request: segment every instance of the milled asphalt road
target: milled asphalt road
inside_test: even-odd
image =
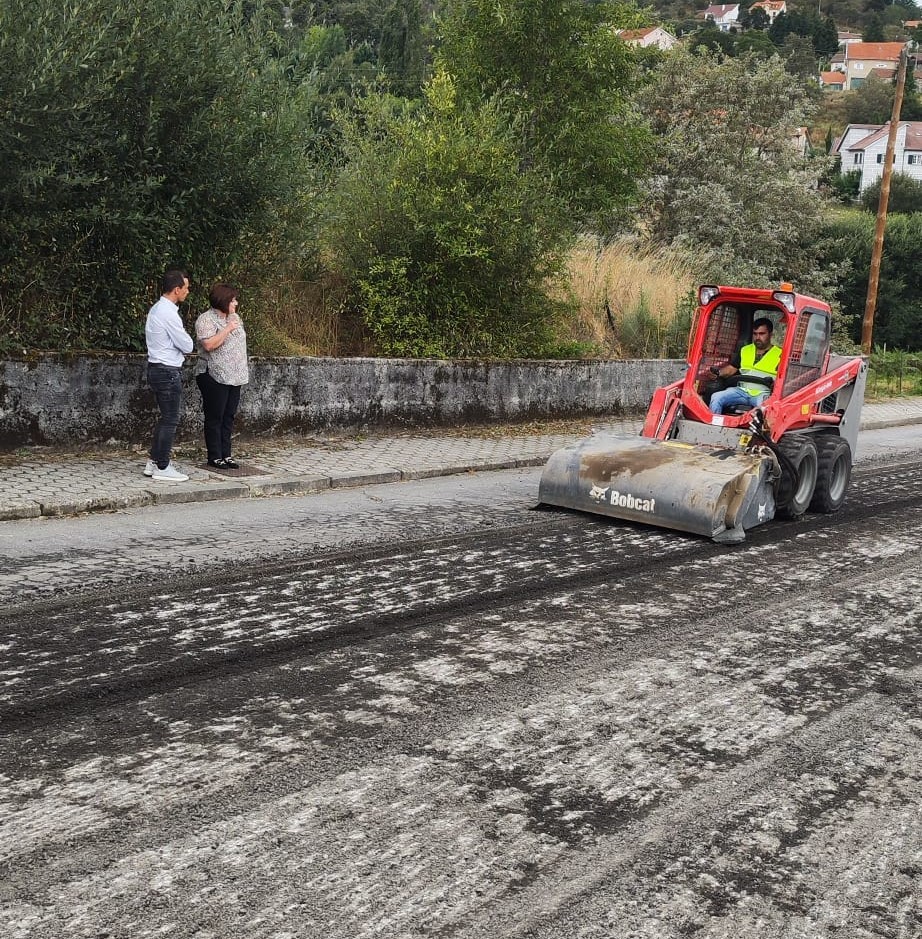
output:
[[[154,482],[141,474],[147,457],[139,451],[134,458],[103,454],[68,456],[61,447],[27,448],[0,456],[0,520],[60,516],[154,504],[200,502],[319,491],[469,472],[542,465],[555,450],[593,431],[637,434],[641,420],[605,420],[566,432],[526,432],[521,426],[508,425],[462,436],[441,432],[436,434],[376,435],[367,437],[277,441],[271,440],[248,441],[235,455],[243,463],[239,471],[216,474],[203,465],[177,459],[178,466],[191,477],[185,483]],[[862,431],[922,422],[922,396],[865,403],[861,423]],[[188,441],[179,440],[180,454],[192,448]]]
[[[918,569],[922,547],[920,427],[867,433],[846,503],[838,514],[772,522],[732,549],[688,535],[568,513],[528,511],[537,470],[526,468],[256,502],[160,507],[0,526],[0,553],[73,567],[51,596],[0,609],[4,669],[0,705],[0,935],[5,939],[711,939],[915,939],[922,935],[922,786]],[[276,544],[325,528],[336,514],[365,537],[357,547],[256,559],[246,532],[281,525]],[[165,577],[110,584],[111,564],[143,565],[156,552],[173,562]],[[176,533],[196,542],[201,566],[176,575]],[[98,589],[73,596],[65,588],[79,581]],[[72,562],[98,550],[82,569]],[[894,441],[910,451],[894,459]]]

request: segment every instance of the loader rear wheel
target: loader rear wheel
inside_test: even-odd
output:
[[[777,446],[787,458],[795,475],[791,485],[792,493],[788,501],[778,507],[778,513],[781,517],[796,518],[804,514],[811,502],[817,482],[818,468],[818,455],[816,447],[812,439],[802,435],[783,436]]]
[[[816,485],[810,505],[812,511],[827,513],[836,512],[843,504],[849,484],[852,465],[852,455],[848,441],[838,436],[824,435],[817,439],[816,444],[818,455],[818,473]]]

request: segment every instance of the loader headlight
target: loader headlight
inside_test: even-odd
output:
[[[711,302],[719,293],[719,289],[717,286],[707,285],[703,285],[699,287],[698,296],[700,306],[705,306]]]
[[[774,291],[772,295],[773,299],[782,304],[788,312],[793,313],[795,309],[795,300],[794,293],[789,290],[782,290]],[[790,285],[786,284],[783,287],[790,288]]]

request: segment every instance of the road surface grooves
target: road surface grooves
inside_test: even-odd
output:
[[[601,575],[627,583],[633,578],[669,581],[672,572],[689,560],[739,553],[695,537],[611,522],[577,514],[535,514],[525,523],[448,538],[418,540],[414,543],[327,554],[304,561],[263,564],[248,574],[239,567],[183,577],[174,589],[108,591],[104,601],[99,594],[11,606],[0,617],[4,667],[0,671],[0,734],[32,718],[40,722],[71,706],[83,711],[135,699],[202,680],[259,670],[312,650],[426,626],[436,628],[445,617],[485,612],[597,583]],[[919,510],[920,465],[899,464],[857,481],[846,510],[832,517],[813,516],[793,523],[778,523],[749,533],[753,545],[788,539],[791,532],[843,530],[862,524],[879,525],[889,517]]]
[[[237,583],[198,583],[113,596],[104,604],[47,604],[33,615],[23,607],[2,619],[4,717],[0,732],[0,935],[35,939],[77,936],[174,937],[554,936],[561,937],[913,937],[922,935],[920,617],[918,464],[903,463],[858,475],[845,512],[758,529],[742,549],[573,515],[536,515],[509,533],[492,531],[277,566]]]

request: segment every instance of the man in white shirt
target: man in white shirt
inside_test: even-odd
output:
[[[144,471],[145,475],[159,481],[176,482],[185,481],[189,478],[172,464],[170,457],[175,435],[180,420],[182,388],[181,370],[185,355],[193,351],[194,341],[184,328],[177,307],[189,294],[189,280],[184,271],[170,270],[165,273],[161,282],[161,297],[151,308],[148,314],[145,331],[148,359],[148,382],[156,398],[160,416],[154,430],[150,456]]]

